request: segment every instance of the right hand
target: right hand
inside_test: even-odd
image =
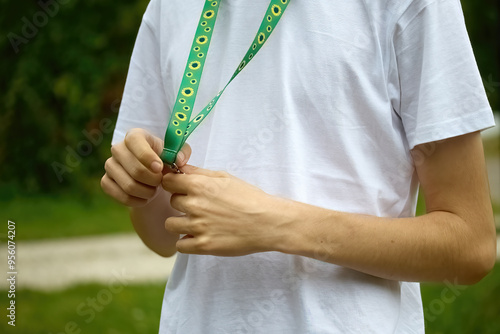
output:
[[[133,129],[128,132],[123,141],[111,147],[111,156],[105,163],[105,174],[101,180],[101,186],[104,192],[121,203],[131,207],[140,207],[146,205],[156,197],[159,192],[163,190],[161,186],[163,174],[170,171],[169,167],[164,165],[159,156],[163,149],[163,141],[159,138],[142,129]],[[187,162],[191,154],[191,149],[189,145],[185,144],[179,153],[177,157],[176,163],[178,167],[184,166]]]

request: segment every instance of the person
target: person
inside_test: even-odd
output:
[[[105,192],[130,208],[131,222],[143,242],[162,257],[178,254],[166,287],[161,314],[160,333],[424,333],[424,317],[418,281],[443,282],[450,284],[472,284],[482,279],[495,264],[496,240],[480,131],[495,125],[469,41],[459,0],[292,1],[262,50],[223,93],[215,109],[191,137],[176,158],[183,174],[172,173],[160,160],[163,138],[204,2],[193,0],[151,0],[145,13],[134,48],[111,149],[101,184]],[[251,42],[270,1],[266,0],[238,1],[224,0],[221,4],[194,110],[201,110],[228,81]],[[425,197],[426,215],[414,217],[419,185]],[[442,293],[448,299],[452,292],[448,289]]]

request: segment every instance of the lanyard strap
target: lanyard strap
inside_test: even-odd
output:
[[[190,120],[203,70],[221,0],[206,0],[193,41],[181,84],[165,135],[164,148],[160,157],[166,163],[174,167],[177,154],[189,136],[206,117],[215,106],[223,92],[232,81],[255,56],[267,40],[278,23],[290,0],[271,0],[256,36],[245,56],[227,84],[218,93],[198,114],[194,119]]]

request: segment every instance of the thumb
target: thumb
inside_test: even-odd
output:
[[[161,139],[142,129],[131,129],[127,134],[124,141],[126,146],[133,155],[148,169],[156,173],[160,172],[163,168],[163,163],[159,156],[161,154],[163,147],[163,143]]]
[[[182,167],[186,165],[186,164],[189,160],[192,152],[192,150],[189,144],[185,143],[179,152],[178,152],[176,160],[176,164],[178,167]]]

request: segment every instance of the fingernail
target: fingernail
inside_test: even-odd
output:
[[[157,161],[153,161],[151,165],[151,170],[156,173],[158,173],[162,171],[163,167],[161,163]]]
[[[183,152],[181,150],[177,155],[177,160],[179,163],[179,164],[184,162],[185,156]]]

